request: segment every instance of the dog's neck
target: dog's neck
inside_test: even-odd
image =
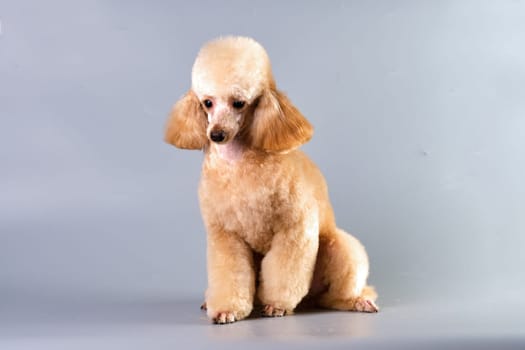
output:
[[[235,139],[225,144],[219,144],[211,143],[210,147],[210,151],[211,155],[232,164],[235,163],[242,158],[245,148],[242,143],[238,140]]]

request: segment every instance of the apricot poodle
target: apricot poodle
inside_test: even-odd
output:
[[[367,254],[358,240],[337,227],[324,178],[312,161],[298,148],[312,137],[313,127],[281,91],[277,90],[268,56],[263,47],[252,39],[244,37],[223,37],[207,43],[200,51],[193,66],[191,89],[175,104],[166,127],[165,140],[178,148],[204,150],[204,157],[199,192],[201,210],[207,233],[207,255],[208,285],[205,302],[209,318],[219,324],[241,320],[249,315],[256,299],[263,305],[263,316],[281,316],[291,313],[306,296],[320,306],[340,310],[377,312],[375,289],[366,285],[369,269]]]

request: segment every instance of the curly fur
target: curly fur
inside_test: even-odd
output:
[[[378,310],[374,302],[377,296],[372,287],[366,285],[369,268],[367,254],[357,239],[336,227],[325,181],[321,173],[309,158],[297,148],[310,139],[313,133],[312,126],[284,94],[277,89],[271,71],[270,61],[263,47],[252,39],[241,37],[227,37],[217,39],[205,45],[198,54],[192,70],[192,88],[174,107],[166,129],[165,140],[179,148],[192,149],[203,149],[205,154],[199,191],[200,206],[207,233],[208,288],[206,294],[207,315],[216,323],[227,323],[242,319],[249,315],[257,298],[264,305],[263,312],[265,316],[281,316],[292,311],[307,295],[324,307],[345,310],[374,312]]]

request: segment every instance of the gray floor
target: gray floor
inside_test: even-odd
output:
[[[199,300],[131,301],[126,302],[62,300],[26,300],[21,304],[2,307],[0,318],[0,349],[156,349],[268,347],[277,348],[321,348],[384,349],[426,348],[431,349],[525,349],[525,329],[522,316],[525,312],[525,305],[522,296],[509,294],[500,298],[473,296],[467,299],[451,298],[422,302],[399,301],[386,303],[378,314],[364,314],[328,311],[307,308],[299,311],[295,315],[271,319],[254,316],[247,320],[229,325],[212,325],[206,318],[204,312],[199,310]]]

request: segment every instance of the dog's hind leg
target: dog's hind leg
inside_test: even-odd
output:
[[[318,257],[319,260],[316,269],[320,269],[316,273],[320,273],[322,281],[327,288],[317,299],[319,305],[328,308],[341,310],[367,312],[377,312],[379,309],[375,303],[377,295],[373,287],[366,285],[369,269],[368,257],[364,248],[356,238],[337,228],[334,232],[327,235],[321,235]]]

